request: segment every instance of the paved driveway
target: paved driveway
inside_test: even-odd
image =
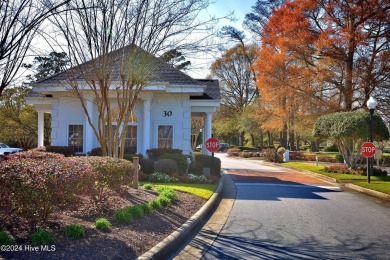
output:
[[[262,165],[255,161],[231,159],[219,154],[222,161],[222,167],[228,169],[232,187],[235,191],[224,195],[225,199],[220,203],[224,206],[216,211],[212,218],[212,223],[208,223],[190,243],[192,249],[178,256],[177,259],[390,259],[390,209],[389,204],[355,192],[343,191],[338,187],[306,175],[280,167],[274,167]],[[211,226],[225,217],[225,221],[219,230]],[[226,211],[226,207],[230,211],[226,214],[220,214],[219,210]]]

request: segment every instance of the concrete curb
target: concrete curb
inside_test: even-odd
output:
[[[205,218],[208,213],[212,210],[219,200],[221,196],[223,188],[223,181],[224,175],[222,175],[217,189],[207,202],[203,206],[200,210],[193,215],[189,220],[162,241],[145,253],[138,258],[139,260],[154,259],[160,259],[167,255],[172,250],[178,247],[178,245],[184,241],[186,237],[190,235],[191,231]]]
[[[345,186],[356,191],[370,195],[384,200],[390,201],[390,195],[384,193],[369,189],[356,185],[349,183],[347,184],[345,184]]]

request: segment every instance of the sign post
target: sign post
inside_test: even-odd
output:
[[[362,144],[361,148],[361,152],[367,159],[367,180],[369,184],[370,182],[370,168],[371,166],[369,162],[374,155],[375,155],[376,151],[376,149],[375,145],[371,142],[366,142]]]
[[[220,147],[220,144],[217,138],[212,137],[207,140],[205,144],[208,151],[212,153],[212,157],[211,174],[212,176],[214,173],[214,152],[216,152],[218,151]]]

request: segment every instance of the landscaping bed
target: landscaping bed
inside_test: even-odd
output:
[[[135,259],[158,243],[183,224],[205,204],[206,200],[187,193],[176,191],[177,199],[172,205],[146,214],[128,224],[122,224],[115,222],[114,211],[128,206],[144,204],[156,198],[158,193],[151,190],[127,188],[121,194],[111,191],[103,206],[99,207],[87,197],[79,197],[77,207],[73,210],[55,210],[46,224],[40,224],[35,228],[43,228],[54,234],[54,241],[46,247],[35,247],[31,245],[31,228],[28,222],[17,219],[8,220],[8,224],[2,228],[10,234],[15,241],[14,247],[4,248],[0,253],[0,258],[11,259],[114,259]],[[65,236],[64,228],[68,225],[77,223],[85,229],[85,235],[80,238],[73,238]],[[108,232],[97,230],[94,225],[95,221],[99,217],[105,217],[112,225]],[[13,252],[5,252],[11,248],[19,251]],[[31,252],[37,248],[39,252]]]

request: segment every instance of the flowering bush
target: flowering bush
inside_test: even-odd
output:
[[[75,195],[80,194],[85,184],[84,180],[89,178],[93,173],[93,169],[89,164],[67,160],[63,156],[58,154],[54,155],[48,153],[48,158],[44,158],[41,152],[32,151],[31,153],[27,152],[20,153],[17,156],[13,155],[7,160],[0,164],[0,188],[3,192],[2,196],[6,195],[6,205],[15,209],[17,214],[33,222],[40,221],[47,221],[48,217],[56,207],[61,205],[66,206],[71,205],[75,200]]]
[[[154,182],[168,183],[170,182],[170,178],[169,175],[168,175],[164,173],[159,173],[158,172],[151,174],[149,177],[149,181]]]
[[[204,176],[203,175],[199,176],[192,174],[188,174],[188,178],[190,183],[207,183],[208,181],[208,179]]]

